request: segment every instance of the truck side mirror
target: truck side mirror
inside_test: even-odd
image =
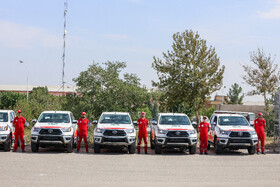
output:
[[[73,123],[76,124],[77,124],[77,120],[73,120]]]
[[[97,120],[93,120],[93,124],[96,125],[97,125],[98,121],[97,123]]]
[[[157,125],[157,122],[156,121],[152,121],[153,126],[154,125]]]
[[[133,125],[137,125],[137,121],[133,121]]]
[[[34,119],[33,118],[32,123],[36,123],[37,121],[38,120]]]
[[[212,122],[211,126],[212,125],[215,126],[216,124],[216,122]]]
[[[197,122],[192,122],[192,124],[195,128],[197,126]]]

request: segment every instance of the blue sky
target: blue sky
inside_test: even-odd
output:
[[[153,56],[162,57],[162,52],[165,52],[171,48],[173,33],[191,29],[198,32],[202,38],[207,40],[207,44],[214,46],[222,64],[226,66],[224,77],[224,94],[228,92],[230,85],[236,82],[242,86],[245,93],[251,89],[243,82],[242,77],[244,73],[241,64],[250,64],[249,53],[260,47],[266,52],[275,55],[275,62],[279,64],[280,60],[280,0],[82,0],[78,1],[68,0],[66,55],[66,85],[74,85],[72,78],[76,77],[90,65],[93,61],[102,63],[108,60],[115,61],[124,61],[128,64],[125,72],[137,74],[141,79],[141,83],[150,87],[152,80],[157,80],[157,74],[151,67]],[[29,71],[29,81],[31,85],[61,85],[63,20],[64,0],[11,0],[7,1],[1,0],[0,13],[0,64],[2,68],[0,75],[0,84],[9,84],[22,85],[26,84],[26,69],[18,61],[23,60]],[[246,97],[245,100],[261,100],[261,97]],[[217,91],[219,95],[223,91]]]

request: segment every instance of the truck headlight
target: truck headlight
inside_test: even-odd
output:
[[[40,128],[36,127],[33,127],[32,130],[34,132],[39,132]]]
[[[192,130],[187,132],[190,134],[196,134],[196,131],[194,130]]]
[[[255,135],[256,133],[256,131],[251,131],[250,133],[251,135]]]
[[[0,131],[7,131],[8,130],[8,126],[1,126],[0,129]]]
[[[68,128],[63,128],[62,131],[65,132],[71,132],[72,130],[72,128],[70,127]]]
[[[161,134],[166,134],[167,131],[162,129],[158,129],[158,133]]]
[[[130,129],[126,129],[126,131],[125,129],[126,133],[134,133],[134,128]]]
[[[229,135],[231,131],[221,130],[220,128],[220,134],[225,135]]]
[[[96,128],[96,132],[99,133],[103,133],[104,131],[104,129],[98,128]]]

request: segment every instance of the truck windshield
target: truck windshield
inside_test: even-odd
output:
[[[103,114],[100,119],[100,123],[107,123],[122,124],[131,124],[131,121],[129,115],[125,115],[111,114]]]
[[[164,125],[190,125],[190,122],[187,116],[177,116],[171,115],[169,116],[161,116],[160,119],[159,124]]]
[[[8,122],[8,113],[1,112],[0,115],[0,122]]]
[[[250,121],[254,121],[255,119],[255,114],[250,114]]]
[[[244,117],[234,116],[221,116],[218,121],[219,125],[237,126],[249,126],[248,122]]]
[[[69,115],[68,114],[56,113],[44,113],[39,117],[38,121],[42,123],[69,123],[70,121]]]

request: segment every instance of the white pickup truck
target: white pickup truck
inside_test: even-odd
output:
[[[178,113],[159,113],[156,121],[153,121],[151,125],[151,135],[150,133],[151,148],[154,149],[156,154],[161,154],[162,148],[180,148],[181,151],[184,151],[186,148],[189,149],[190,154],[196,154],[197,136],[197,132],[193,127],[187,115]]]
[[[215,150],[216,154],[221,154],[225,148],[232,150],[244,149],[248,149],[249,154],[255,154],[256,149],[256,145],[258,141],[258,138],[256,132],[253,127],[251,127],[249,123],[244,116],[237,114],[233,114],[217,112],[217,113],[214,112],[210,119],[211,128],[208,134],[208,139],[209,145],[207,146],[213,145]]]
[[[127,147],[130,154],[134,154],[136,149],[136,132],[130,116],[129,113],[121,112],[103,112],[98,122],[94,121],[97,125],[94,131],[94,152],[96,153],[100,153],[101,148],[123,147]]]
[[[39,116],[38,121],[35,119],[31,122],[36,123],[31,131],[31,148],[32,152],[38,152],[39,147],[44,147],[61,145],[65,147],[67,152],[73,152],[73,147],[77,142],[77,122],[74,118],[73,114],[69,111],[45,111]]]
[[[14,132],[13,121],[15,117],[15,112],[11,110],[0,110],[0,146],[3,147],[4,151],[9,151],[11,150],[11,146],[14,139]]]

